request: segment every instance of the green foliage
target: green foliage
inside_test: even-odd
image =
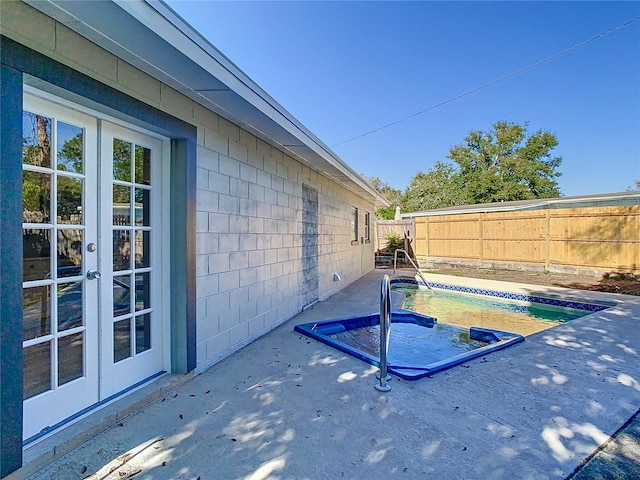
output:
[[[395,216],[396,206],[400,204],[402,197],[402,191],[395,189],[377,177],[369,177],[363,176],[370,185],[374,189],[390,202],[390,207],[382,207],[376,210],[375,214],[377,219],[393,220]]]
[[[558,156],[552,156],[552,150],[559,144],[556,136],[548,131],[540,130],[530,135],[527,134],[528,122],[523,125],[501,121],[494,124],[491,132],[471,131],[465,139],[465,143],[451,147],[448,157],[454,164],[438,162],[426,173],[419,172],[412,180],[403,197],[403,211],[418,211],[458,205],[557,197],[561,195],[556,178],[562,174],[557,171],[562,159]]]
[[[404,239],[396,232],[391,232],[384,237],[387,242],[387,245],[385,249],[391,253],[395,252],[395,250],[404,248]]]

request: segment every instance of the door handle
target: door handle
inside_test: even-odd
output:
[[[86,274],[87,279],[90,280],[98,279],[101,277],[101,273],[99,271],[95,270],[88,270]]]

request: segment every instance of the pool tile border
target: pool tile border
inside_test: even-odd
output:
[[[588,303],[584,302],[554,298],[537,296],[519,293],[503,292],[495,290],[453,285],[435,282],[428,282],[428,286],[435,289],[454,291],[497,298],[521,301],[586,311],[594,313],[602,311],[616,305],[615,303],[605,304]],[[420,286],[427,286],[423,282],[412,279],[392,279],[390,283],[405,283],[414,284]]]

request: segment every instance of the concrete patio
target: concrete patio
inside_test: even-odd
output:
[[[640,409],[640,298],[477,280],[472,284],[500,290],[511,289],[594,300],[621,301],[616,307],[528,337],[526,342],[415,382],[391,379],[392,391],[383,394],[374,389],[376,368],[292,331],[295,324],[378,311],[380,278],[389,271],[375,270],[327,300],[303,312],[265,336],[194,378],[164,377],[149,388],[161,393],[151,403],[123,418],[136,395],[111,408],[120,411],[95,424],[90,435],[77,424],[25,452],[34,462],[6,478],[57,479],[318,479],[341,478],[357,479],[420,478],[457,479],[562,479],[570,476]],[[640,460],[626,458],[640,447],[637,437],[630,436],[630,447],[622,453],[628,473],[640,467]],[[55,461],[33,474],[33,468],[48,458]],[[460,278],[437,276],[438,282],[462,282]],[[90,438],[110,421],[116,425]],[[62,456],[74,441],[82,445]]]

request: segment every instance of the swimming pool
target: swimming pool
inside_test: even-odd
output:
[[[438,288],[435,294],[415,283],[392,282],[392,290],[404,295],[402,308],[435,317],[439,322],[467,328],[473,326],[507,331],[525,335],[529,335],[598,311],[607,308],[607,305],[596,305],[573,301],[569,302],[556,299],[549,304],[549,299],[527,295],[516,295],[484,290],[481,294],[443,288]]]
[[[391,279],[392,291],[404,295],[403,308],[392,311],[389,353],[389,372],[408,380],[421,378],[523,341],[525,336],[583,316],[609,308],[612,304],[599,304],[556,298],[430,283],[435,293],[413,279]],[[379,313],[296,325],[295,330],[375,366],[379,366],[380,344]]]

